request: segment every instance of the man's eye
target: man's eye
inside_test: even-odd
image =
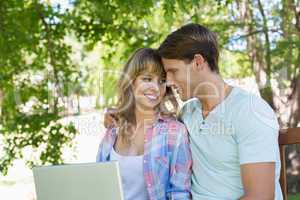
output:
[[[159,82],[159,84],[165,84],[166,83],[166,79],[161,79]]]
[[[174,73],[178,70],[171,69],[173,70],[169,70],[168,73],[172,74],[176,74]]]

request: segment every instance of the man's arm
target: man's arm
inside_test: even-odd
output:
[[[107,108],[104,113],[104,118],[103,123],[104,121],[104,127],[107,128],[115,127],[117,123],[117,119],[116,112],[117,114],[117,109],[113,108]]]
[[[276,192],[275,193],[278,182],[276,174],[276,169],[280,164],[279,146],[278,141],[279,126],[276,115],[270,106],[263,100],[257,97],[252,97],[245,100],[239,110],[239,112],[236,116],[238,123],[236,126],[237,133],[235,136],[238,146],[239,158],[241,170],[241,178],[243,185],[244,193],[240,200],[274,200]]]
[[[242,200],[274,200],[275,196],[275,163],[273,162],[267,162],[263,163],[253,163],[245,164],[241,165],[241,175],[245,193],[243,197],[239,199]]]

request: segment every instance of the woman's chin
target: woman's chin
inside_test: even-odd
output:
[[[160,103],[155,102],[157,103],[153,102],[142,102],[144,103],[139,103],[136,107],[141,110],[146,111],[154,111],[159,104]]]

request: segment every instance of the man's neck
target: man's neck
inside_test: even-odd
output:
[[[206,81],[207,84],[203,84],[203,86],[197,95],[197,97],[200,101],[202,105],[203,111],[208,113],[212,110],[219,104],[228,96],[231,91],[232,87],[225,83],[223,79],[218,75],[213,75],[207,80]]]

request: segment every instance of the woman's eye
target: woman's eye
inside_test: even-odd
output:
[[[143,81],[150,82],[151,82],[152,79],[149,77],[145,77],[144,76]]]

